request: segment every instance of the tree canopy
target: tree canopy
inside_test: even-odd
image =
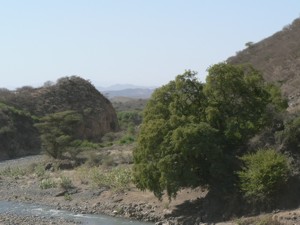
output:
[[[82,121],[82,116],[74,111],[71,110],[50,114],[40,119],[40,122],[36,124],[36,128],[37,127],[41,135],[42,149],[49,155],[56,159],[62,157],[64,153],[68,151],[72,144],[72,142],[76,140],[76,135],[75,131]]]
[[[235,159],[241,148],[249,139],[269,123],[270,119],[267,108],[272,102],[272,96],[260,73],[248,65],[235,66],[224,63],[220,63],[209,68],[205,85],[196,79],[197,72],[187,71],[183,74],[177,76],[175,80],[171,81],[154,92],[144,111],[143,121],[134,154],[134,176],[135,182],[140,189],[153,191],[157,197],[161,198],[165,190],[170,198],[175,197],[178,190],[184,187],[196,187],[202,185],[227,187],[225,184],[231,184],[235,165]]]

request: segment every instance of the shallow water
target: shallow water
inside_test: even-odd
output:
[[[51,218],[61,218],[70,219],[82,222],[82,224],[95,225],[153,225],[153,223],[139,222],[130,220],[111,217],[103,215],[76,214],[74,213],[62,210],[56,210],[50,207],[32,204],[2,201],[0,201],[0,214],[8,213],[27,216],[30,215],[37,216],[45,218],[49,218],[49,221],[51,221]]]

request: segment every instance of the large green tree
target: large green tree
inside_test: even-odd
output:
[[[72,147],[73,143],[76,139],[76,131],[81,123],[82,121],[82,116],[76,112],[71,110],[59,112],[47,115],[39,120],[41,121],[35,125],[39,129],[42,144],[42,148],[47,154],[56,159],[62,158],[63,154],[69,151],[75,150]]]
[[[189,71],[177,76],[175,80],[156,90],[149,101],[144,111],[144,117],[136,148],[134,152],[134,177],[136,185],[142,190],[149,189],[160,199],[166,189],[169,198],[175,197],[178,190],[184,187],[196,187],[200,185],[206,185],[214,187],[224,187],[228,184],[232,184],[233,171],[235,167],[235,158],[242,146],[251,137],[268,124],[270,115],[267,110],[268,105],[272,103],[272,99],[260,73],[249,66],[234,66],[224,63],[220,63],[209,68],[206,85],[197,80],[195,72]]]

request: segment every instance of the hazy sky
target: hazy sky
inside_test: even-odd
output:
[[[114,84],[131,84],[147,86],[159,86],[168,82],[187,69],[198,71],[200,80],[205,81],[206,70],[210,65],[223,61],[245,47],[245,43],[250,41],[256,42],[277,32],[300,16],[300,0],[295,0],[0,0],[0,87],[14,88],[29,85],[35,86],[40,85],[49,80],[53,81],[64,76],[77,75],[90,80],[97,86],[106,86]]]

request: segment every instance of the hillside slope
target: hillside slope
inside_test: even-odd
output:
[[[257,43],[249,43],[247,48],[239,52],[236,56],[230,57],[226,62],[234,64],[248,63],[252,64],[255,68],[263,72],[263,76],[267,82],[277,83],[280,87],[283,93],[289,100],[289,110],[294,111],[300,109],[300,89],[299,91],[300,83],[300,18],[294,20],[292,24],[285,26],[282,30],[263,40]]]

